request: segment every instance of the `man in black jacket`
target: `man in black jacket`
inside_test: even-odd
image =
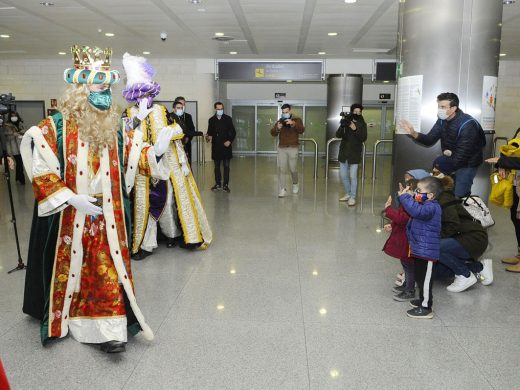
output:
[[[196,131],[192,117],[190,114],[185,112],[185,108],[186,102],[184,97],[180,96],[175,99],[173,106],[173,110],[170,114],[170,123],[174,120],[179,124],[183,131],[185,135],[183,140],[185,152],[187,156],[189,163],[191,167],[191,141],[194,136],[200,136],[204,134],[200,131]]]
[[[427,146],[434,145],[440,138],[443,154],[450,158],[454,167],[455,179],[455,195],[461,197],[469,195],[478,168],[483,161],[483,149],[486,143],[484,132],[477,120],[462,111],[459,107],[459,100],[457,94],[446,92],[437,96],[438,110],[438,119],[428,134],[417,133],[411,123],[405,120],[401,120],[399,125],[420,144]]]
[[[208,129],[206,137],[208,141],[211,139],[212,145],[212,156],[215,166],[215,185],[210,189],[213,191],[222,189],[226,192],[231,192],[228,185],[229,181],[230,161],[232,157],[232,143],[236,135],[236,131],[231,117],[224,114],[224,105],[220,102],[214,103],[215,115],[210,118],[208,122]],[[224,179],[222,187],[222,179],[220,166],[223,162],[224,170]]]

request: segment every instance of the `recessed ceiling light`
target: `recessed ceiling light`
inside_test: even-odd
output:
[[[16,9],[16,7],[12,6],[2,6],[1,5],[0,10],[5,10]]]
[[[226,35],[222,32],[217,32],[216,31],[215,36],[223,36]]]
[[[198,4],[202,3],[202,0],[188,0],[189,3],[194,4]]]
[[[287,83],[291,83],[294,81],[290,80],[286,80]]]
[[[336,36],[339,34],[336,32],[330,32],[329,31],[328,36]]]
[[[40,5],[48,7],[53,6],[54,6],[54,3],[50,2],[40,2]]]
[[[105,33],[105,36],[110,37],[112,37],[116,35],[113,33]]]
[[[321,51],[317,53],[319,54],[317,55],[324,55],[327,53],[323,51]]]
[[[230,51],[229,54],[234,55],[239,54],[235,51]]]
[[[152,53],[148,51],[143,51],[143,54],[145,55],[149,55]]]
[[[345,3],[350,4],[356,3],[357,0],[344,0]]]
[[[64,52],[58,52],[59,55],[65,55],[68,53]]]
[[[0,38],[6,38],[4,39],[10,38],[10,35],[6,34],[2,34],[1,33]]]

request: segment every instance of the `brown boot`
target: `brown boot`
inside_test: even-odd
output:
[[[506,267],[506,271],[516,273],[520,273],[520,262],[519,264],[513,265]]]
[[[519,263],[520,263],[520,253],[515,256],[502,259],[502,263],[507,264],[515,265]]]

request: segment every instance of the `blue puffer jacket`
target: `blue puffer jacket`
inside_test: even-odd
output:
[[[411,256],[427,260],[436,261],[440,258],[441,226],[442,209],[436,200],[427,201],[423,203],[416,202],[410,194],[404,194],[399,197],[401,203],[412,219],[407,224],[407,235],[411,250]]]
[[[440,138],[442,151],[451,150],[452,154],[451,158],[456,170],[460,168],[477,167],[483,162],[483,149],[486,143],[485,135],[481,126],[474,118],[458,109],[455,117],[449,121],[438,119],[433,127],[428,134],[419,133],[417,140],[420,143],[427,146],[434,145]]]

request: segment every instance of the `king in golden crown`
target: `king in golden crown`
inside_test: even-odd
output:
[[[74,45],[70,48],[73,58],[73,67],[65,70],[64,74],[64,78],[67,83],[86,84],[112,84],[117,83],[120,79],[120,75],[118,71],[110,69],[111,58],[113,50],[109,48],[103,49],[96,47]]]

